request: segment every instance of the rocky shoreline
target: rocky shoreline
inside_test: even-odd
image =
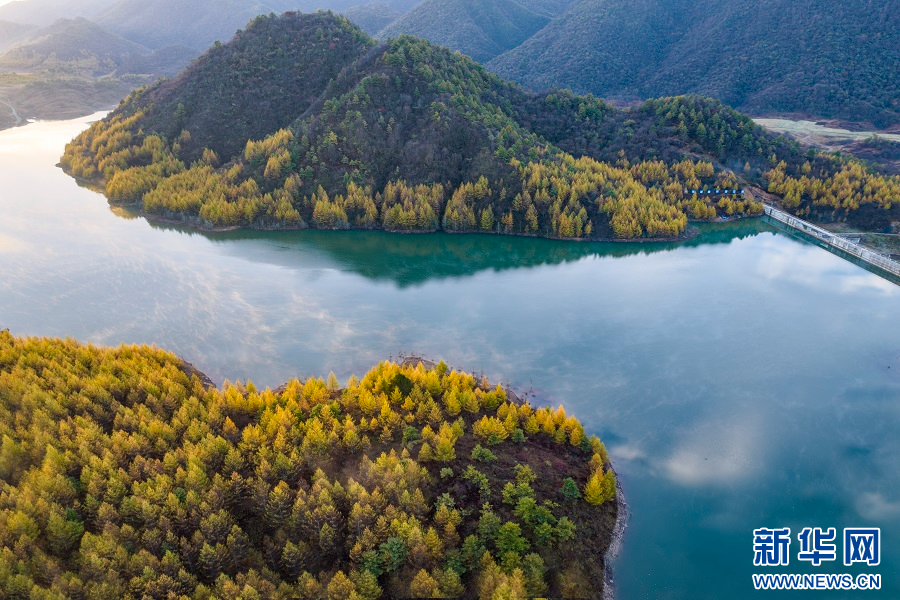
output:
[[[624,537],[628,519],[630,514],[618,474],[617,475],[617,492],[616,496],[617,514],[617,520],[612,535],[612,540],[610,545],[604,558],[605,574],[603,595],[601,600],[615,600],[616,596],[614,573],[612,563],[618,556],[624,542]]]

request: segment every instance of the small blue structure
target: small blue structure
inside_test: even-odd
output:
[[[686,196],[695,195],[718,196],[728,195],[742,196],[746,193],[744,189],[730,189],[701,190],[693,189],[685,189],[684,192]]]

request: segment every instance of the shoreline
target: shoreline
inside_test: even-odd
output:
[[[539,239],[568,242],[595,243],[676,243],[689,241],[700,235],[697,229],[688,229],[682,236],[662,238],[632,238],[628,239],[612,238],[570,238],[523,233],[502,233],[494,231],[474,230],[454,231],[442,229],[416,230],[393,230],[376,227],[321,228],[306,226],[302,227],[292,226],[279,227],[275,226],[265,227],[243,226],[239,225],[223,227],[207,227],[188,220],[176,219],[149,213],[139,208],[139,204],[122,204],[107,202],[110,206],[136,210],[136,216],[143,218],[150,223],[178,226],[199,233],[227,233],[237,231],[260,232],[286,232],[309,231],[337,232],[356,231],[378,231],[394,235],[432,235],[436,233],[451,235],[487,235]],[[722,219],[711,221],[691,221],[695,223],[723,223],[735,221],[744,218],[758,218],[764,215],[753,215],[753,216]],[[84,182],[93,183],[96,187],[96,182]]]
[[[128,203],[119,203],[111,201],[105,194],[105,183],[103,179],[88,179],[73,175],[60,161],[55,166],[84,186],[104,196],[109,206],[133,210],[136,216],[141,217],[151,223],[179,226],[200,233],[226,233],[238,231],[286,232],[291,231],[381,231],[392,234],[425,235],[437,233],[470,235],[475,234],[517,237],[572,242],[599,243],[678,243],[690,241],[699,235],[699,230],[688,226],[681,235],[672,237],[640,238],[611,238],[605,237],[571,238],[520,232],[506,233],[478,229],[454,231],[440,228],[417,230],[394,230],[376,227],[318,228],[307,225],[301,226],[274,226],[262,227],[239,225],[220,227],[208,227],[193,220],[168,217],[145,211],[140,202]],[[757,215],[736,215],[728,217],[717,217],[713,219],[688,219],[688,224],[707,223],[730,223],[745,219],[752,219],[764,217],[764,213]]]
[[[140,203],[115,203],[106,198],[101,181],[87,179],[75,176],[61,165],[57,163],[57,167],[80,184],[103,195],[109,206],[134,210],[135,216],[143,218],[150,223],[178,226],[200,233],[227,233],[237,231],[286,232],[295,231],[380,231],[391,234],[414,235],[428,235],[436,233],[444,233],[450,235],[468,235],[477,234],[516,237],[571,242],[597,243],[677,243],[689,241],[697,237],[700,232],[694,228],[689,228],[681,235],[673,237],[651,238],[606,238],[602,237],[578,238],[570,238],[518,232],[512,233],[502,233],[494,231],[475,230],[453,231],[440,228],[424,230],[393,230],[376,227],[365,228],[355,227],[326,229],[307,226],[281,226],[259,227],[239,225],[223,227],[208,227],[187,219],[178,219],[150,213],[142,209]],[[727,223],[749,218],[759,218],[764,215],[746,215],[708,220],[689,220],[689,223]]]
[[[616,475],[616,503],[617,513],[616,522],[611,537],[611,541],[604,558],[604,564],[605,574],[602,600],[616,600],[616,593],[614,571],[612,564],[618,557],[624,543],[624,538],[630,513],[621,484],[621,479],[610,461],[610,467]]]
[[[684,234],[674,237],[652,238],[608,238],[604,237],[572,238],[516,232],[512,233],[503,233],[494,231],[474,230],[457,231],[441,229],[415,230],[394,230],[377,227],[322,228],[306,226],[278,226],[260,227],[239,225],[223,227],[206,227],[191,221],[161,216],[141,210],[138,204],[120,204],[108,202],[110,206],[135,210],[135,216],[145,219],[150,223],[178,226],[199,233],[226,233],[238,231],[257,232],[298,232],[302,231],[341,232],[357,231],[382,232],[393,235],[424,236],[438,233],[450,235],[482,235],[536,239],[568,242],[589,243],[641,244],[680,243],[690,241],[699,236],[700,230],[688,226]],[[689,224],[722,224],[736,222],[747,219],[761,219],[765,213],[757,215],[747,215],[709,220],[689,220]]]

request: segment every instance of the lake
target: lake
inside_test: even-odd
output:
[[[685,244],[582,243],[480,235],[403,235],[374,232],[241,232],[202,234],[154,224],[108,205],[103,196],[80,186],[55,166],[64,146],[89,120],[36,124],[0,133],[0,325],[19,335],[68,336],[100,344],[153,343],[177,353],[221,383],[227,377],[275,387],[290,377],[361,374],[379,360],[412,352],[480,373],[533,395],[535,403],[561,403],[608,444],[632,513],[615,573],[619,598],[746,598],[804,594],[753,591],[751,572],[876,573],[883,576],[882,591],[821,594],[829,598],[899,598],[900,586],[900,288],[817,247],[784,234],[760,219],[702,226],[699,237]],[[880,567],[844,567],[840,558],[819,568],[797,563],[795,534],[790,567],[768,570],[753,566],[753,528],[882,527],[882,559]]]

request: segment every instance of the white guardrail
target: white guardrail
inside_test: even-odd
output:
[[[813,237],[833,247],[841,250],[894,275],[900,277],[900,263],[861,246],[835,234],[766,204],[764,208],[766,215],[795,229]]]

